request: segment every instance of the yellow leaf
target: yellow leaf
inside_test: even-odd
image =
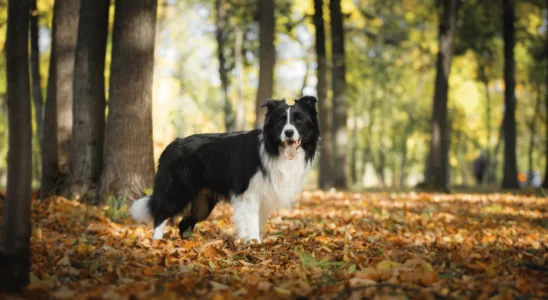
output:
[[[356,278],[365,279],[376,281],[378,281],[381,277],[381,275],[377,269],[370,267],[367,268],[359,271],[355,273],[355,276]]]
[[[60,266],[70,266],[70,261],[68,255],[65,255],[62,259],[58,261],[57,265]]]

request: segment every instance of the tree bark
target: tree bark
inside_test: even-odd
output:
[[[317,69],[316,73],[317,79],[317,83],[316,87],[319,105],[319,119],[321,135],[321,158],[319,162],[319,171],[318,184],[321,189],[327,189],[333,187],[334,183],[334,163],[332,155],[332,149],[333,145],[332,140],[332,116],[329,112],[330,104],[329,106],[327,89],[328,85],[327,71],[327,62],[325,42],[325,29],[323,15],[323,0],[314,0],[315,13],[314,14],[314,22],[316,30],[315,37],[315,46],[317,61]]]
[[[353,126],[352,131],[352,141],[351,160],[350,164],[351,166],[350,173],[351,183],[354,184],[357,182],[357,155],[358,147],[357,120],[357,115],[355,115],[354,118]]]
[[[491,99],[489,91],[489,79],[486,73],[487,64],[481,62],[480,69],[480,80],[483,84],[485,89],[486,111],[486,117],[487,139],[487,145],[486,149],[487,161],[487,168],[485,171],[484,180],[486,184],[491,184],[494,180],[494,170],[492,170],[492,163],[491,163],[493,159],[492,152],[491,138],[492,130],[491,120],[492,116],[491,111]]]
[[[540,110],[541,98],[540,84],[537,85],[536,90],[537,97],[535,105],[534,114],[529,123],[530,134],[528,154],[527,185],[530,186],[533,184],[533,179],[534,179],[533,175],[534,163],[533,158],[534,154],[534,150],[536,142],[536,123],[538,115]]]
[[[514,54],[515,38],[515,34],[514,23],[515,19],[514,10],[514,0],[503,0],[503,19],[504,51],[504,79],[505,83],[504,100],[505,104],[504,121],[504,160],[502,188],[507,188],[511,189],[519,187],[517,179],[516,137],[516,127],[515,112],[516,108],[515,87],[515,74],[516,70]]]
[[[343,19],[340,0],[330,0],[329,4],[331,21],[332,40],[332,75],[333,97],[333,136],[335,160],[335,178],[334,187],[342,189],[347,188],[347,161],[348,135],[346,126],[347,120],[346,80],[345,76],[346,74],[345,52],[344,41]]]
[[[32,83],[32,92],[35,111],[35,120],[37,125],[38,139],[39,143],[41,143],[43,135],[44,102],[43,100],[41,88],[40,63],[39,48],[39,38],[38,29],[39,13],[36,6],[36,0],[30,0],[31,9],[30,24],[31,56],[30,63],[31,61]]]
[[[546,142],[545,149],[545,154],[546,158],[545,169],[544,179],[542,185],[543,188],[548,188],[548,133],[546,139],[545,144]],[[546,63],[547,69],[545,75],[546,76],[545,81],[545,101],[546,117],[545,121],[547,130],[548,132],[548,63],[547,64]],[[547,62],[548,62],[548,34],[548,30],[546,30],[545,52],[545,58]],[[548,0],[546,2],[546,7],[548,7]]]
[[[109,109],[105,137],[103,172],[101,178],[100,197],[103,201],[107,196],[126,197],[133,197],[140,196],[145,188],[152,188],[154,175],[153,147],[152,132],[152,88],[155,41],[155,26],[157,10],[157,0],[116,0],[115,5],[115,16],[114,23],[110,85]]]
[[[439,47],[433,104],[433,115],[431,123],[432,135],[430,145],[430,150],[426,168],[425,188],[448,192],[450,190],[449,150],[450,141],[447,114],[448,93],[449,87],[448,82],[450,74],[454,40],[456,31],[457,7],[458,0],[443,0],[443,13],[440,17],[439,32]]]
[[[237,79],[237,94],[236,109],[235,122],[234,126],[235,131],[243,131],[245,126],[245,118],[244,97],[243,93],[244,85],[244,79],[243,54],[243,36],[244,34],[242,30],[239,26],[234,26],[235,42],[234,52],[235,60],[235,64],[238,76]]]
[[[0,291],[21,291],[29,282],[30,260],[30,244],[31,226],[30,222],[31,206],[32,148],[31,108],[28,55],[28,39],[30,0],[8,0],[8,14],[6,46],[7,94],[9,132],[8,167],[8,177],[6,199],[4,205],[2,232],[2,245],[0,255]]]
[[[70,179],[70,192],[73,196],[86,194],[91,188],[96,188],[101,174],[104,139],[105,117],[105,108],[106,104],[104,74],[106,47],[108,31],[108,17],[110,0],[81,0],[79,29],[75,63],[74,80],[74,98],[73,115],[74,119],[71,150]]]
[[[404,135],[403,135],[401,143],[402,143],[402,147],[401,151],[402,159],[400,167],[400,172],[399,185],[402,189],[405,185],[405,170],[407,162],[408,154],[407,141],[409,137],[413,130],[415,121],[412,114],[415,111],[411,112],[412,108],[409,108],[408,115],[408,123],[405,129]]]
[[[226,131],[229,132],[233,130],[234,122],[233,110],[228,95],[228,76],[226,68],[226,60],[224,52],[225,50],[225,41],[227,33],[227,13],[224,0],[215,0],[216,12],[216,31],[217,53],[219,64],[219,76],[220,76],[224,105],[224,122]]]
[[[44,197],[53,193],[58,193],[63,186],[65,176],[68,172],[69,156],[72,131],[73,111],[73,86],[74,64],[79,14],[80,1],[68,0],[56,0],[54,4],[54,12],[52,30],[52,41],[48,82],[48,87],[44,121],[44,132],[42,152],[42,175],[41,196]]]
[[[271,98],[273,94],[274,74],[275,57],[274,38],[275,19],[274,18],[275,7],[274,0],[258,0],[259,14],[259,25],[260,29],[259,40],[260,44],[259,49],[259,83],[257,92],[256,107],[256,115],[255,128],[259,127],[263,122],[266,109],[267,108],[261,107],[265,100]]]

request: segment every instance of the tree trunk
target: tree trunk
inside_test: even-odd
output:
[[[157,10],[157,0],[115,0],[115,17],[114,21],[110,85],[109,109],[105,137],[103,172],[101,178],[100,196],[102,200],[111,195],[118,197],[133,197],[140,196],[145,188],[153,188],[154,168],[152,130],[152,88],[155,41],[155,26]]]
[[[8,174],[7,191],[3,209],[2,242],[0,256],[0,291],[19,292],[29,283],[30,261],[30,246],[31,226],[30,222],[31,206],[32,148],[31,108],[28,51],[28,39],[30,0],[8,0],[8,14],[6,46],[7,94],[9,133]]]
[[[225,6],[225,2],[222,0],[216,0],[215,4],[216,6],[216,31],[217,53],[219,64],[219,72],[223,96],[224,106],[224,118],[225,128],[227,132],[232,131],[234,125],[233,110],[228,95],[228,76],[226,68],[226,60],[224,52],[225,48],[226,27],[227,19],[227,12]]]
[[[328,84],[327,71],[328,73],[327,63],[325,41],[325,29],[323,15],[323,0],[314,0],[315,13],[314,14],[314,22],[316,30],[315,37],[315,46],[317,61],[317,69],[316,73],[317,79],[317,83],[316,87],[319,104],[319,117],[321,136],[321,158],[319,162],[319,171],[318,184],[321,189],[327,189],[333,187],[334,181],[334,162],[332,154],[332,126],[331,122],[332,116],[329,112],[328,94],[327,90]]]
[[[73,117],[73,84],[75,49],[76,48],[80,1],[68,0],[56,0],[54,4],[54,12],[52,30],[52,43],[47,93],[44,121],[44,132],[42,152],[42,177],[41,196],[44,197],[53,193],[57,193],[64,184],[63,179],[68,171],[69,156]]]
[[[433,107],[433,115],[431,125],[432,135],[430,145],[430,149],[425,180],[425,187],[429,189],[440,190],[448,192],[450,190],[449,185],[450,180],[449,177],[450,170],[448,157],[450,140],[449,133],[449,126],[447,118],[447,114],[448,92],[449,88],[448,83],[450,73],[456,27],[457,11],[457,0],[443,0],[443,14],[440,18],[439,31],[439,49],[437,61],[437,66]]]
[[[274,20],[275,7],[274,0],[258,0],[259,14],[259,25],[260,29],[259,38],[260,45],[259,52],[259,83],[257,92],[256,107],[256,115],[255,128],[259,127],[263,122],[266,110],[261,106],[265,100],[271,98],[273,94],[274,71],[275,59],[274,37],[275,19]]]
[[[536,140],[536,123],[540,108],[541,100],[541,95],[540,84],[538,84],[536,88],[537,99],[536,100],[534,114],[529,123],[530,135],[528,154],[528,166],[527,185],[530,186],[533,184],[533,175],[534,163],[533,159]]]
[[[487,185],[493,182],[493,176],[494,172],[492,172],[492,156],[491,137],[492,131],[491,118],[491,99],[490,94],[488,89],[489,87],[489,78],[488,78],[485,70],[487,66],[486,64],[482,63],[480,67],[480,79],[483,84],[485,89],[486,111],[487,142],[486,153],[488,163],[487,164],[487,168],[485,171],[484,180]]]
[[[407,162],[408,152],[407,145],[407,141],[409,136],[413,130],[415,121],[412,115],[414,113],[410,111],[408,111],[408,123],[405,130],[404,135],[402,138],[402,147],[401,151],[402,159],[400,167],[400,172],[399,185],[402,189],[405,185],[405,169]],[[408,109],[411,110],[411,108]]]
[[[503,14],[504,42],[504,79],[505,83],[504,100],[505,104],[504,121],[504,160],[502,188],[507,188],[511,189],[519,187],[517,179],[516,137],[516,127],[515,112],[516,108],[515,87],[515,74],[516,70],[514,54],[515,38],[514,22],[515,18],[514,13],[514,0],[504,0],[503,5],[504,10]]]
[[[545,52],[545,59],[547,62],[547,69],[545,75],[545,85],[546,83],[545,92],[545,101],[546,117],[545,121],[547,130],[548,133],[548,30],[546,30]],[[548,135],[547,133],[545,149],[546,155],[545,153],[546,158],[545,169],[544,179],[542,185],[543,188],[548,188]],[[548,0],[546,2],[546,7],[548,7]]]
[[[92,188],[96,188],[101,174],[104,139],[105,117],[105,80],[104,75],[106,46],[108,31],[108,17],[110,0],[82,0],[80,11],[81,15],[78,31],[78,40],[76,53],[74,77],[74,119],[72,139],[70,173],[70,194],[75,195],[82,195],[86,193]]]
[[[351,161],[350,171],[351,175],[351,183],[354,184],[357,182],[357,158],[358,144],[357,123],[357,116],[354,116],[354,119],[352,133],[352,140]]]
[[[31,56],[32,86],[32,92],[35,111],[35,119],[37,127],[38,138],[39,143],[41,143],[43,135],[44,102],[43,100],[41,88],[40,63],[39,50],[39,38],[38,29],[39,13],[36,6],[36,0],[30,0],[31,9],[30,24]]]
[[[303,94],[304,96],[304,91],[307,85],[308,80],[310,71],[310,66],[309,58],[311,55],[308,50],[306,56],[304,63],[305,63],[305,74],[304,74],[302,83],[301,87],[297,96],[297,98],[300,98]]]
[[[347,114],[346,87],[346,78],[345,80],[346,70],[344,40],[343,19],[341,5],[341,0],[330,0],[329,4],[331,21],[332,41],[332,75],[333,97],[333,124],[335,163],[335,180],[334,184],[336,188],[343,189],[347,187],[347,175],[346,177],[347,163],[348,135],[346,130]]]
[[[243,44],[243,32],[239,26],[234,27],[235,39],[235,47],[234,51],[235,59],[235,63],[238,75],[237,84],[237,95],[235,125],[235,131],[243,131],[245,126],[245,118],[244,97],[243,93],[244,85],[244,72],[242,52]]]

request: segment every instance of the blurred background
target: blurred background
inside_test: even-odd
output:
[[[505,90],[504,71],[505,24],[508,20],[502,0],[423,1],[411,0],[341,0],[338,7],[329,1],[247,0],[159,0],[157,8],[152,94],[153,151],[155,164],[163,149],[175,138],[201,133],[248,130],[256,127],[263,117],[256,105],[267,98],[285,98],[289,103],[303,95],[318,95],[324,119],[319,119],[330,131],[333,148],[323,153],[312,174],[309,188],[334,186],[352,189],[379,188],[406,189],[424,185],[426,167],[431,147],[438,56],[441,32],[450,36],[451,50],[446,117],[449,140],[448,148],[449,184],[453,187],[470,187],[479,185],[475,173],[482,169],[482,185],[500,187],[503,178]],[[521,186],[539,184],[543,180],[546,164],[548,94],[547,1],[513,1],[515,47],[512,55],[515,62],[515,114],[517,179]],[[46,98],[52,42],[53,0],[37,0],[32,15],[37,23],[38,75],[41,97]],[[7,121],[5,55],[0,60],[0,186],[5,186],[7,174]],[[42,176],[39,135],[42,125],[33,106],[33,187],[39,187]],[[115,8],[114,1],[109,4],[108,38],[104,72],[107,104],[109,96]],[[7,0],[0,0],[0,50],[5,48]],[[319,171],[322,159],[332,161],[329,171],[320,178]],[[344,181],[327,176],[336,176],[343,171]],[[440,29],[440,23],[448,26],[449,32]],[[451,2],[457,2],[457,9],[451,11]],[[60,154],[60,164],[69,159]],[[453,18],[457,28],[450,30]],[[337,26],[338,18],[342,26],[342,33]],[[534,176],[526,176],[529,171],[536,172]]]

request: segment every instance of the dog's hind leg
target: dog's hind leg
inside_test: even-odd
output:
[[[190,237],[194,228],[195,224],[197,223],[195,218],[192,216],[185,216],[181,221],[178,226],[180,231],[180,235],[181,239],[185,239]]]
[[[154,222],[154,227],[153,240],[159,240],[163,238],[165,227],[169,219],[162,220],[164,221],[156,220]]]
[[[216,204],[218,200],[218,196],[214,193],[207,190],[202,190],[197,196],[192,203],[189,209],[189,213],[187,214],[187,209],[185,209],[185,215],[183,219],[179,224],[180,235],[182,239],[189,238],[196,224],[197,223],[206,219],[210,215]]]

